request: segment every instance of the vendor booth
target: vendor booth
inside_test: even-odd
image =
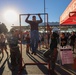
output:
[[[76,0],[72,0],[71,2],[63,13],[60,17],[60,25],[76,25]]]
[[[63,26],[67,26],[67,25],[71,26],[72,25],[76,25],[76,0],[72,0],[66,9],[60,17],[60,27]],[[73,52],[71,47],[70,46],[66,46],[62,48],[60,46],[59,52],[62,64],[62,65],[65,64],[73,64],[74,63]]]

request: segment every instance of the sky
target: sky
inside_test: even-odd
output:
[[[0,23],[5,23],[5,25],[6,25],[8,29],[10,29],[12,25],[17,25],[15,26],[19,25],[19,14],[31,14],[38,13],[36,14],[40,13],[44,13],[44,0],[0,0]],[[59,22],[59,19],[62,14],[71,1],[72,0],[45,0],[45,13],[48,13],[48,21],[51,22]],[[6,21],[4,17],[3,17],[6,12],[9,8],[10,9],[13,10],[17,12],[17,20],[13,22]],[[22,18],[27,18],[25,16]],[[11,18],[11,19],[9,18],[10,20],[14,20]]]

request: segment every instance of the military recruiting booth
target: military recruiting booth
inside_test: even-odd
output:
[[[66,27],[68,25],[72,26],[70,25],[76,25],[76,0],[72,0],[66,9],[60,17],[60,26],[65,26]],[[74,61],[72,48],[69,46],[67,46],[63,48],[60,48],[60,58],[61,56],[62,65],[65,64],[71,64],[76,63]]]

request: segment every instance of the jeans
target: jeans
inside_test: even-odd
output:
[[[30,42],[32,50],[32,52],[36,53],[38,46],[39,36],[39,32],[36,30],[32,30],[31,33],[31,37]]]
[[[20,61],[21,55],[19,50],[19,46],[16,46],[18,47],[10,48],[10,53],[11,61],[11,65],[15,67],[16,66],[18,65],[16,64],[20,64],[21,60]]]

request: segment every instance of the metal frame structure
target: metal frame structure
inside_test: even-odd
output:
[[[23,68],[27,65],[48,65],[49,73],[49,75],[50,75],[50,60],[46,63],[47,62],[43,63],[38,62],[40,63],[26,63],[23,61],[22,54],[22,37],[21,24],[21,16],[28,15],[28,14],[20,14],[19,17],[19,21],[20,29],[21,41],[21,46],[20,44],[21,48],[21,61],[20,65],[19,74],[20,74]],[[46,13],[38,13],[41,15],[45,15],[43,16],[47,15],[47,26],[48,24],[48,14]],[[31,15],[39,15],[37,14],[29,14]],[[24,66],[22,66],[22,62],[24,62]]]

